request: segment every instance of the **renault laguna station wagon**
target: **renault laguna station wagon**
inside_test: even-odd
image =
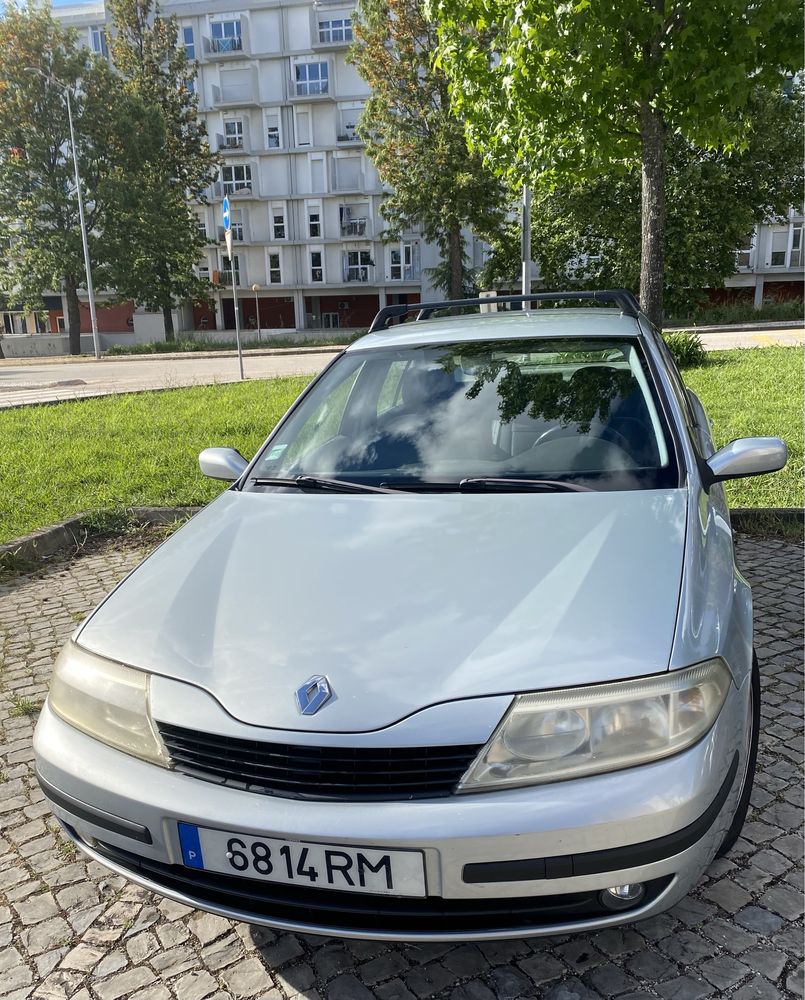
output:
[[[758,739],[759,676],[753,653],[751,589],[737,570],[722,480],[778,470],[786,461],[786,446],[776,438],[740,439],[715,452],[702,404],[684,385],[663,341],[626,291],[505,297],[516,309],[470,314],[483,300],[389,308],[305,390],[250,463],[231,449],[211,448],[200,455],[201,470],[232,485],[144,561],[82,624],[59,655],[34,740],[39,781],[66,833],[86,855],[156,893],[238,920],[306,933],[375,939],[449,941],[567,933],[651,917],[684,897],[714,858],[734,844],[747,812]]]

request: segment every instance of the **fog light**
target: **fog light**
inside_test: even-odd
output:
[[[600,893],[600,902],[606,907],[612,910],[622,910],[635,905],[645,896],[645,886],[641,883],[631,883],[607,888]]]

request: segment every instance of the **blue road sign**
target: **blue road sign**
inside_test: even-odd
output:
[[[225,231],[230,231],[231,225],[229,199],[225,196],[223,200],[222,212],[223,216],[223,224]]]

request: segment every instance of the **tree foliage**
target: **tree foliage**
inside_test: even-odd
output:
[[[789,206],[800,200],[804,178],[800,137],[804,95],[800,87],[790,94],[755,88],[739,118],[743,149],[730,152],[698,148],[679,135],[669,137],[666,188],[667,219],[664,288],[666,305],[671,312],[697,303],[704,288],[720,286],[735,270],[735,250],[743,245],[757,223],[787,215]],[[532,223],[532,252],[547,288],[574,286],[582,288],[636,287],[640,272],[640,177],[638,171],[610,170],[593,179],[554,190],[535,207]],[[482,279],[490,285],[515,282],[519,273],[519,232],[511,231],[496,244]]]
[[[159,115],[163,125],[161,150],[136,179],[135,210],[122,213],[113,235],[120,250],[130,247],[128,256],[122,252],[117,257],[126,264],[114,277],[121,298],[135,298],[149,308],[163,310],[168,340],[173,338],[171,309],[178,300],[205,298],[209,286],[195,275],[194,267],[202,256],[206,240],[200,233],[190,198],[203,199],[203,190],[214,177],[215,162],[206,141],[206,132],[198,117],[198,100],[193,87],[196,71],[179,42],[176,17],[163,18],[153,0],[109,0],[107,5],[115,32],[110,49],[115,67],[125,79],[124,88]]]
[[[80,318],[78,290],[86,281],[64,86],[71,88],[74,121],[94,282],[104,288],[117,266],[107,233],[118,214],[132,210],[134,197],[131,182],[149,156],[154,155],[154,139],[161,125],[135,96],[125,93],[120,80],[104,60],[92,57],[88,50],[78,46],[74,32],[64,30],[45,9],[20,9],[9,5],[0,19],[0,47],[15,58],[2,60],[0,71],[0,229],[5,237],[0,253],[0,287],[14,303],[36,311],[42,308],[42,291],[64,289],[68,307],[68,330],[71,353],[80,353]]]
[[[397,239],[413,226],[420,226],[426,239],[437,244],[446,263],[431,275],[436,284],[454,297],[460,297],[468,279],[462,227],[468,226],[484,238],[500,229],[506,196],[504,186],[485,165],[480,154],[468,151],[464,122],[450,106],[447,77],[432,62],[436,41],[435,29],[424,17],[421,0],[360,0],[354,21],[355,41],[350,57],[372,90],[357,130],[383,182],[393,188],[380,209],[388,224],[387,238]]]
[[[803,25],[797,0],[623,0],[615,5],[605,0],[573,0],[558,5],[551,0],[523,0],[515,6],[506,0],[427,0],[429,12],[438,26],[440,63],[451,78],[451,97],[466,120],[472,144],[502,174],[520,183],[527,181],[542,193],[592,182],[613,170],[641,167],[641,301],[653,320],[661,320],[665,233],[665,156],[667,144],[678,136],[703,149],[740,149],[743,143],[737,111],[747,104],[755,87],[778,84],[781,72],[797,70],[801,63]]]

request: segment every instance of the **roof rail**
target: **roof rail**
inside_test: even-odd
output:
[[[387,328],[393,319],[417,310],[416,321],[429,319],[434,311],[450,308],[507,303],[523,303],[535,301],[584,301],[607,302],[619,306],[624,315],[636,318],[640,311],[639,303],[631,291],[624,289],[608,289],[606,290],[582,291],[542,292],[523,295],[495,296],[410,304],[398,304],[386,306],[377,313],[369,329],[368,333],[375,333]]]

